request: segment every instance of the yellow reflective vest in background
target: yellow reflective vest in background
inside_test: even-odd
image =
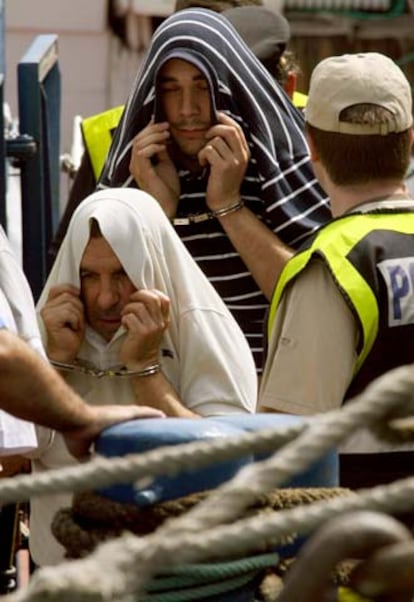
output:
[[[112,140],[112,133],[116,128],[123,112],[124,106],[122,105],[98,114],[84,119],[81,124],[82,131],[85,147],[89,155],[94,174],[96,180],[98,180],[103,168]]]

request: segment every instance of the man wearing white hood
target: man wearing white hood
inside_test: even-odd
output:
[[[72,218],[69,228],[38,303],[40,326],[49,358],[66,376],[67,381],[90,405],[135,403],[149,405],[164,412],[167,416],[188,417],[254,412],[257,393],[256,373],[252,355],[244,335],[227,308],[187,251],[158,203],[146,193],[135,189],[103,189],[93,194],[80,205]],[[43,543],[44,532],[57,509],[70,504],[70,497],[64,494],[32,504],[31,548],[36,563],[51,564],[60,561],[62,549],[55,541]],[[35,466],[40,469],[62,466],[72,461],[58,439]]]
[[[40,455],[50,446],[54,445],[55,437],[70,459],[68,447],[73,454],[82,459],[92,442],[102,430],[115,423],[139,418],[162,417],[163,413],[153,408],[133,405],[108,405],[99,407],[86,404],[51,367],[46,359],[36,319],[34,302],[29,285],[3,230],[0,225],[0,441],[0,473],[11,475],[21,468],[21,454],[30,454],[31,458]],[[2,572],[12,568],[14,543],[14,535],[10,526],[17,509],[12,506],[5,511],[0,504],[1,526]],[[59,435],[52,429],[59,429]]]

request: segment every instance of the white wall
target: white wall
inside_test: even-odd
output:
[[[6,86],[5,100],[11,105],[13,116],[17,116],[17,80],[16,76],[17,64],[38,34],[56,34],[58,38],[58,51],[62,82],[62,102],[61,125],[62,152],[69,152],[71,147],[73,119],[76,114],[87,116],[124,102],[128,93],[140,61],[140,56],[135,52],[129,52],[122,48],[118,40],[112,36],[106,26],[107,0],[5,0]]]
[[[6,66],[5,99],[10,105],[13,117],[18,118],[17,83],[17,64],[38,34],[56,34],[58,38],[58,50],[62,87],[61,110],[61,155],[72,152],[76,116],[80,115],[85,117],[125,102],[141,60],[141,55],[135,51],[127,51],[107,27],[107,0],[5,0],[5,62]],[[8,203],[9,223],[9,235],[13,242],[16,237],[15,247],[19,248],[20,217],[17,196],[18,187],[13,186],[13,194],[9,183]],[[71,184],[69,176],[62,171],[60,181],[60,203],[62,212],[66,203]]]

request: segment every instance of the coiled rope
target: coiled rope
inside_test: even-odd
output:
[[[414,416],[414,367],[406,366],[389,372],[374,382],[360,395],[338,410],[316,416],[298,425],[289,426],[282,429],[277,427],[239,436],[213,440],[188,443],[154,450],[145,453],[133,454],[120,458],[106,458],[98,457],[85,464],[62,468],[35,475],[21,475],[0,481],[0,504],[4,504],[28,500],[31,496],[67,491],[77,491],[108,486],[114,483],[137,481],[162,474],[172,476],[183,470],[196,469],[217,461],[224,461],[244,454],[268,452],[284,446],[283,453],[278,453],[275,466],[271,468],[272,476],[271,488],[277,487],[305,469],[329,450],[360,428],[372,428],[379,436],[395,442],[407,440],[407,431],[412,439],[414,429],[392,428],[392,423],[409,416]],[[257,474],[254,479],[258,491],[269,491],[262,488],[261,478],[266,479],[266,464],[262,462],[260,472],[255,464],[240,471],[238,479],[245,480],[245,471],[252,471]],[[252,490],[249,499],[239,499],[240,510],[257,494]],[[413,423],[406,421],[409,427]],[[233,517],[233,508],[229,512]],[[246,475],[247,482],[251,476]]]
[[[414,505],[414,478],[361,492],[356,496],[338,498],[264,516],[238,519],[256,496],[279,486],[293,475],[304,470],[314,461],[360,427],[376,428],[379,423],[414,414],[414,368],[408,365],[390,372],[373,382],[363,394],[339,410],[322,415],[306,424],[297,437],[271,458],[242,469],[234,479],[220,487],[209,497],[183,516],[168,522],[151,535],[141,538],[128,535],[101,545],[92,555],[85,559],[39,570],[33,577],[28,587],[7,598],[10,602],[80,601],[91,602],[105,601],[130,602],[142,599],[147,584],[159,567],[168,563],[171,567],[212,557],[219,558],[245,554],[262,543],[270,547],[294,532],[304,534],[316,528],[326,519],[349,510],[370,509],[385,512],[402,512],[411,510]],[[0,502],[21,499],[17,483],[15,491],[10,481],[24,481],[25,496],[60,490],[51,488],[53,481],[71,479],[62,489],[87,488],[103,485],[100,469],[106,469],[106,484],[120,480],[119,459],[105,462],[95,461],[88,466],[77,467],[77,476],[72,469],[60,470],[58,476],[51,471],[35,481],[27,477],[5,480],[0,486]],[[174,450],[165,449],[141,455],[141,464],[137,458],[123,459],[135,463],[129,475],[132,479],[161,473],[173,474],[177,471],[180,449],[183,453],[185,467],[195,468],[206,461],[206,445],[198,443],[180,446]],[[264,433],[256,433],[237,440],[253,439],[253,445],[257,445]],[[236,446],[226,439],[222,446],[232,448],[229,455],[220,455],[220,459],[231,457]],[[267,444],[273,431],[266,431]],[[215,459],[212,453],[209,462]]]

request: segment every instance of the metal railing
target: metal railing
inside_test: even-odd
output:
[[[46,279],[48,268],[47,252],[59,219],[60,142],[60,125],[61,81],[58,60],[57,35],[38,35],[18,64],[18,95],[20,130],[21,134],[14,142],[11,153],[20,160],[21,174],[23,268],[31,286],[34,297],[38,298]]]
[[[8,231],[7,194],[8,161],[20,168],[22,231],[22,265],[36,300],[39,295],[47,275],[47,266],[48,249],[59,219],[60,141],[60,112],[61,98],[60,75],[58,64],[57,35],[41,35],[36,38],[18,64],[18,76],[19,134],[11,134],[5,126],[4,105],[5,64],[4,31],[4,1],[0,0],[0,210],[0,222],[6,232]],[[19,505],[11,504],[0,507],[0,531],[2,535],[2,543],[0,547],[0,594],[9,593],[17,587],[14,560],[19,519]]]

